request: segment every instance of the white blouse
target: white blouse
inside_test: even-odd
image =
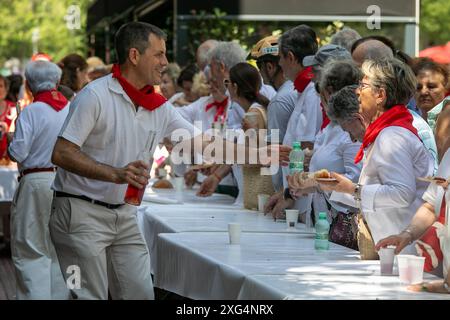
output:
[[[367,222],[375,243],[388,236],[398,234],[406,228],[410,223],[417,210],[423,204],[422,197],[428,185],[417,180],[417,178],[432,175],[434,168],[434,162],[430,154],[418,138],[410,130],[397,126],[391,126],[382,130],[372,145],[365,150],[366,157],[360,177],[359,183],[362,184],[361,193],[361,210]],[[416,254],[415,246],[411,245],[405,248],[402,252]]]
[[[361,145],[359,142],[355,143],[351,141],[349,134],[342,129],[338,124],[330,123],[317,137],[314,146],[314,153],[311,159],[310,166],[310,173],[321,169],[325,169],[342,174],[351,180],[357,182],[360,175],[362,164],[354,164],[354,158]],[[329,193],[320,193],[316,192],[313,196],[313,203],[315,215],[318,217],[318,212],[328,212],[328,207],[324,196],[329,200]],[[342,212],[347,212],[348,209],[330,202],[333,208]]]

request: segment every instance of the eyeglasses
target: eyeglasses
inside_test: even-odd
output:
[[[227,87],[228,87],[231,82],[229,79],[224,79],[223,82],[224,86]]]
[[[371,85],[367,83],[361,81],[360,80],[359,85],[358,87],[360,91],[364,90],[366,88],[370,87]]]

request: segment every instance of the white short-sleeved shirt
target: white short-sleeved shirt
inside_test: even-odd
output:
[[[18,161],[18,166],[20,171],[36,168],[48,168],[54,166],[51,161],[52,152],[59,133],[69,111],[68,105],[58,112],[44,102],[35,102],[24,108],[19,117],[16,124],[16,128],[14,138],[9,146],[9,152],[14,159]]]
[[[388,236],[398,234],[406,228],[410,223],[417,210],[423,204],[422,197],[428,185],[417,180],[417,178],[432,175],[434,168],[434,162],[430,154],[416,135],[404,127],[393,126],[385,128],[381,131],[375,141],[364,153],[368,155],[363,165],[359,182],[362,186],[361,193],[361,210],[368,224],[375,243]],[[414,246],[410,245],[404,249],[404,253],[416,253]]]
[[[445,222],[446,220],[445,228],[441,231],[442,233],[446,232],[446,234],[439,234],[441,249],[444,257],[443,262],[443,266],[444,278],[447,278],[447,273],[450,268],[450,198],[450,190],[445,191],[443,188],[433,183],[428,186],[428,188],[423,196],[423,200],[424,200],[434,206],[435,210],[436,217],[439,217],[442,201],[445,195],[446,205],[445,213],[446,217]],[[446,179],[450,179],[450,149],[448,149],[445,154],[439,166],[436,176],[441,177]]]
[[[315,89],[313,81],[311,81],[305,89],[303,93],[298,93],[298,96],[296,104],[288,123],[285,136],[283,140],[283,144],[291,146],[294,141],[307,142],[314,142],[317,134],[320,130],[323,121],[322,117],[322,113],[320,105],[320,98]]]
[[[169,102],[151,112],[141,107],[136,111],[134,105],[117,80],[110,75],[101,78],[89,84],[77,95],[70,107],[69,114],[61,130],[59,136],[79,146],[83,152],[96,161],[115,167],[123,167],[137,159],[138,155],[143,149],[151,132],[156,134],[155,144],[151,147],[153,152],[157,144],[164,137],[169,137],[174,130],[183,129],[192,137],[200,133],[194,126],[184,119]],[[113,204],[123,203],[124,196],[127,186],[126,184],[117,184],[91,179],[77,175],[63,169],[58,169],[53,186],[53,190],[79,195],[84,195],[94,199]]]
[[[298,96],[296,104],[288,123],[285,136],[284,135],[283,144],[291,146],[294,141],[306,142],[314,142],[317,134],[320,130],[322,123],[322,113],[320,105],[320,98],[314,87],[314,83],[311,81],[302,93],[297,93]],[[295,208],[299,210],[301,213],[309,210],[309,206],[312,196],[310,195],[306,197],[300,197],[296,201]],[[282,167],[283,183],[284,188],[288,187],[286,176],[290,173],[288,167]]]

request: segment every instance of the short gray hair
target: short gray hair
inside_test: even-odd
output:
[[[361,67],[363,73],[368,79],[371,86],[379,89],[382,88],[386,91],[386,100],[383,108],[386,110],[398,104],[407,104],[416,91],[417,80],[411,68],[396,58],[390,59],[382,58],[384,59],[372,60],[366,60]]]
[[[244,50],[238,43],[230,41],[231,42],[219,42],[217,46],[214,49],[210,51],[209,56],[209,61],[214,60],[223,63],[226,69],[229,70],[238,63],[245,62],[247,54]]]
[[[344,60],[331,59],[327,61],[327,62],[320,71],[319,81],[318,82],[320,91],[326,90],[330,95],[338,91],[344,87],[350,85],[357,85],[362,78],[362,74],[360,70],[353,61],[348,59]]]
[[[336,92],[331,96],[327,106],[327,115],[331,120],[335,122],[352,120],[354,114],[359,112],[359,101],[358,96],[356,93],[357,85],[349,85],[351,86],[346,86]]]
[[[209,57],[209,53],[218,45],[219,41],[213,39],[209,39],[209,40],[204,41],[198,48],[196,52],[196,57],[199,64],[199,68],[204,68],[208,63]]]
[[[344,27],[343,29],[339,31],[331,37],[330,43],[333,44],[343,47],[349,51],[350,53],[353,44],[355,41],[361,38],[360,34],[355,30],[351,28],[347,27]]]
[[[25,71],[25,77],[29,87],[33,94],[40,93],[38,92],[49,90],[56,88],[60,80],[62,74],[62,70],[54,63],[47,61],[35,61],[27,64]]]

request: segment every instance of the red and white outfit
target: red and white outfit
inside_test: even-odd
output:
[[[59,132],[69,111],[68,102],[57,90],[38,92],[33,103],[23,109],[16,123],[16,130],[12,141],[9,147],[9,153],[18,163],[18,168],[22,176],[12,202],[11,211],[11,240],[12,258],[16,272],[17,299],[68,299],[68,293],[50,236],[48,225],[50,217],[53,194],[51,187],[55,176],[54,167],[51,161],[52,152]]]
[[[81,288],[71,290],[72,295],[76,295],[80,299],[108,299],[108,289],[113,299],[154,299],[148,251],[136,221],[136,207],[123,204],[127,185],[90,179],[60,168],[57,172],[53,188],[57,193],[53,201],[53,210],[49,225],[51,234],[62,269],[66,270],[70,265],[78,265],[82,271]],[[153,151],[157,142],[171,135],[175,129],[185,129],[194,137],[198,130],[185,120],[165,98],[155,93],[153,87],[148,86],[139,90],[131,86],[121,75],[118,66],[114,66],[112,75],[106,76],[91,83],[78,93],[71,105],[70,112],[59,136],[80,147],[81,151],[98,162],[115,167],[122,167],[136,160],[140,151],[143,150],[150,134],[154,133],[156,137]],[[75,197],[72,195],[88,197],[97,203]],[[58,196],[62,192],[70,196]]]
[[[301,71],[294,82],[294,86],[298,93],[297,101],[294,109],[288,123],[285,136],[282,144],[292,146],[293,142],[310,142],[314,143],[316,136],[319,132],[322,126],[322,110],[320,104],[320,98],[315,89],[314,84],[311,80],[313,75],[312,75],[312,67],[308,67]],[[311,196],[301,197],[296,201],[295,207],[302,213],[308,211],[308,206],[311,202],[310,200]],[[284,188],[288,188],[286,177],[289,173],[289,169],[286,167],[282,167]]]
[[[433,174],[434,162],[431,156],[419,138],[416,130],[412,125],[413,118],[404,105],[399,105],[391,108],[370,124],[366,131],[361,148],[355,159],[356,164],[365,157],[359,181],[362,186],[360,207],[363,215],[368,225],[375,243],[384,238],[401,232],[408,226],[417,210],[423,203],[422,197],[428,185],[417,180],[418,177],[425,177]],[[401,253],[417,254],[413,245],[409,245]]]

